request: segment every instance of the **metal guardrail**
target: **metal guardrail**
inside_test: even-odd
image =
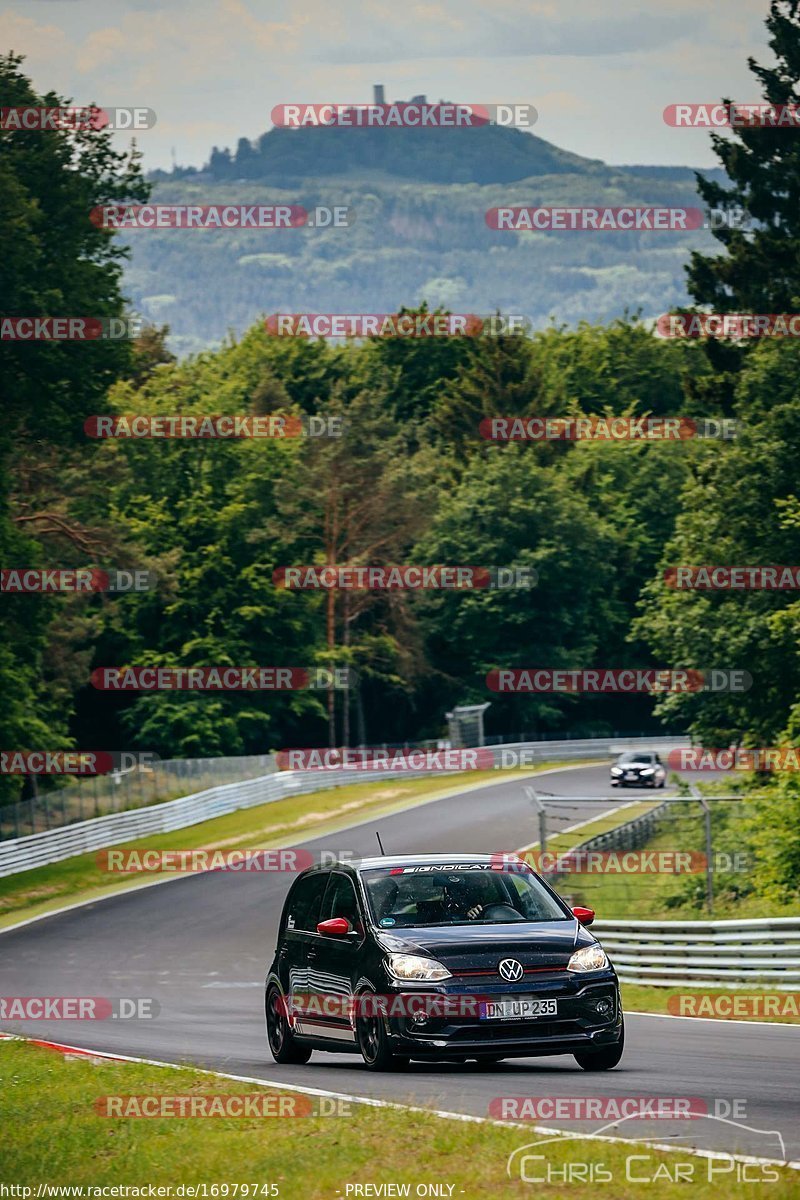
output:
[[[281,770],[273,753],[247,756],[194,759],[158,760],[97,776],[74,777],[62,781],[64,786],[53,788],[43,785],[38,796],[30,794],[26,799],[0,805],[0,840],[16,839],[94,818],[162,803],[221,785],[255,778]],[[566,747],[564,757],[579,759],[643,745],[655,748],[688,745],[688,739],[631,737],[623,746],[615,736],[609,739],[519,740],[497,738],[486,747],[500,765],[524,749],[529,762],[537,762]],[[430,740],[416,743],[381,744],[370,749],[392,752],[435,751],[448,743]]]
[[[255,778],[277,770],[273,755],[260,755],[147,761],[146,768],[136,764],[137,755],[131,753],[130,758],[134,764],[105,774],[64,779],[63,786],[52,788],[45,782],[35,795],[0,806],[0,839],[17,838],[98,817],[164,802],[224,784]]]
[[[592,928],[611,958],[622,982],[664,987],[717,988],[769,988],[779,990],[800,990],[800,917],[710,921],[607,920],[596,921]]]
[[[152,806],[104,816],[16,839],[0,841],[0,877],[10,875],[131,840],[185,828],[239,810],[275,802],[288,797],[348,784],[365,782],[364,773],[359,771],[297,771],[274,773],[254,779],[224,785]],[[370,773],[371,780],[396,777],[391,772]]]
[[[562,852],[565,857],[569,855],[581,856],[592,850],[635,850],[645,845],[649,839],[657,833],[662,823],[662,819],[671,802],[666,800],[644,813],[611,829],[596,835]],[[567,875],[566,871],[548,871],[548,882],[553,883]]]
[[[17,838],[0,841],[0,878],[134,839],[187,827],[241,809],[271,803],[287,797],[354,783],[363,783],[400,777],[399,771],[330,770],[276,771],[273,756],[265,756],[265,765],[270,772],[255,778],[214,787],[186,796],[141,808],[110,814]],[[495,765],[500,769],[507,764],[508,752],[526,750],[526,763],[551,759],[570,760],[606,757],[622,748],[635,748],[636,738],[623,745],[618,739],[583,739],[563,742],[512,743],[491,747]],[[652,747],[664,749],[689,744],[687,738],[639,739]],[[432,772],[405,769],[401,777],[418,777]]]

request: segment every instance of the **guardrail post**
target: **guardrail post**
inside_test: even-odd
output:
[[[704,814],[706,857],[706,885],[707,905],[709,916],[713,915],[714,890],[713,885],[713,861],[711,815],[711,809],[706,799],[699,791],[696,785],[690,784],[689,789],[693,797],[701,805]]]
[[[544,855],[546,851],[547,834],[546,819],[546,809],[533,786],[527,785],[524,790],[536,808],[538,815],[539,826],[540,856]]]

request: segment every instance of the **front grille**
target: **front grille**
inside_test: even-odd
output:
[[[452,973],[455,978],[478,977],[492,977],[499,980],[503,979],[495,966],[494,968],[480,969],[452,970]],[[555,974],[566,971],[566,965],[562,966],[528,967],[523,968],[523,975]],[[503,984],[508,981],[502,980]]]
[[[545,1022],[531,1021],[515,1021],[513,1022],[482,1022],[456,1028],[448,1038],[448,1043],[456,1043],[460,1041],[524,1041],[576,1036],[586,1033],[578,1021]]]

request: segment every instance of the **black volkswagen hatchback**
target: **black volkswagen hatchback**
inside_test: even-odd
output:
[[[605,1070],[616,1066],[623,1053],[624,1030],[617,977],[599,942],[584,928],[595,918],[591,909],[571,909],[526,863],[503,856],[457,855],[386,856],[310,869],[299,875],[288,894],[280,924],[275,956],[266,980],[266,1023],[270,1050],[277,1063],[307,1063],[313,1050],[360,1052],[368,1068],[387,1071],[416,1060],[476,1061],[486,1065],[511,1057],[572,1054],[584,1070]]]

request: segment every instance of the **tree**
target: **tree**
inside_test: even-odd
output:
[[[731,211],[742,209],[755,223],[752,229],[724,226],[714,230],[714,237],[725,247],[725,254],[712,257],[693,251],[688,272],[689,289],[697,302],[725,312],[777,313],[796,310],[800,300],[800,139],[795,129],[760,127],[735,127],[732,137],[711,134],[714,150],[732,183],[730,187],[697,176],[700,194],[710,207]],[[770,35],[769,45],[778,60],[773,68],[760,66],[750,57],[749,66],[761,84],[765,101],[773,105],[798,105],[800,101],[800,0],[772,0],[766,22]]]
[[[279,526],[293,534],[289,565],[359,566],[400,563],[425,524],[433,503],[429,457],[422,453],[416,460],[408,449],[413,437],[409,429],[393,428],[387,418],[386,396],[362,389],[350,396],[340,384],[321,414],[343,419],[345,432],[341,438],[312,439],[305,452],[294,456],[279,498]],[[338,591],[331,589],[324,595],[326,663],[331,669],[343,663],[354,668],[359,741],[363,741],[364,687],[383,694],[384,707],[387,693],[409,691],[415,674],[418,639],[413,630],[407,596],[402,592]],[[338,744],[334,688],[328,689],[328,739],[331,746]],[[341,730],[344,744],[350,744],[350,687],[343,694]],[[295,603],[306,608],[315,596],[296,595]]]
[[[214,179],[229,179],[234,175],[230,151],[226,148],[221,150],[215,146],[212,149],[207,169]]]
[[[558,467],[543,468],[525,445],[492,446],[481,460],[474,457],[453,489],[442,494],[430,528],[414,549],[415,561],[456,565],[528,567],[538,572],[538,584],[529,590],[430,591],[416,601],[431,666],[431,678],[425,682],[431,708],[462,702],[492,701],[492,719],[500,729],[556,728],[575,707],[575,698],[552,695],[495,695],[487,690],[485,675],[494,668],[543,667],[579,669],[594,665],[613,615],[615,535]]]
[[[800,451],[800,398],[797,385],[800,348],[768,341],[753,348],[746,361],[737,390],[738,437],[728,444],[708,444],[681,496],[675,531],[666,544],[657,573],[644,588],[640,617],[635,628],[665,663],[679,667],[740,669],[752,676],[752,686],[743,693],[721,692],[667,695],[657,709],[666,719],[678,713],[699,741],[709,746],[774,744],[789,726],[797,737],[800,687],[800,604],[794,591],[684,591],[665,586],[664,571],[673,566],[797,564],[800,560],[800,517],[798,513],[797,462]]]
[[[99,130],[0,131],[0,288],[5,316],[50,317],[66,316],[121,317],[124,310],[120,281],[124,251],[113,234],[94,225],[88,215],[97,206],[124,200],[144,200],[148,194],[136,152],[114,152],[109,133]],[[96,554],[103,544],[93,519],[88,525],[75,517],[71,489],[80,475],[84,492],[88,475],[82,423],[91,414],[103,411],[106,389],[130,367],[131,350],[124,341],[75,342],[1,340],[0,370],[3,380],[3,420],[0,424],[0,547],[4,566],[48,566],[86,565],[86,553]],[[2,596],[6,643],[0,668],[0,721],[5,745],[13,748],[68,745],[68,722],[79,661],[62,638],[65,629],[79,625],[85,602],[79,597]],[[8,107],[64,107],[70,103],[52,92],[39,96],[21,70],[22,58],[14,53],[0,57],[0,91]],[[20,780],[1,776],[0,794],[16,791]],[[55,467],[47,480],[41,467]]]

